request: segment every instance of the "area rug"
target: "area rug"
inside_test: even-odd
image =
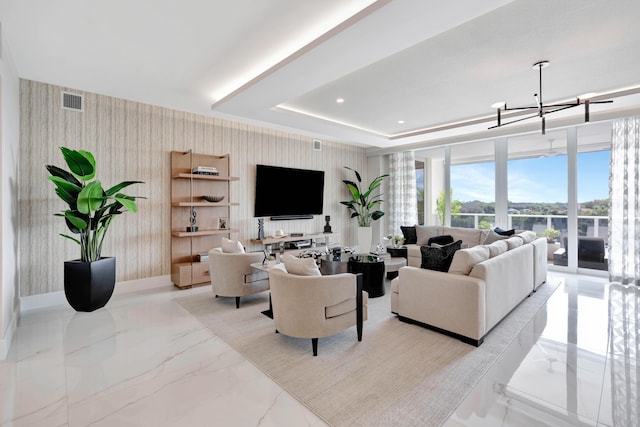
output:
[[[442,425],[467,394],[544,304],[558,286],[561,280],[549,280],[493,329],[479,348],[421,327],[401,322],[391,313],[388,288],[385,296],[369,300],[369,318],[364,325],[363,340],[358,343],[354,327],[334,336],[320,339],[317,358],[312,356],[311,341],[276,334],[272,320],[261,314],[268,304],[268,294],[243,297],[240,309],[236,310],[233,298],[215,299],[211,293],[202,293],[176,298],[177,302],[208,328],[331,426],[427,426]]]

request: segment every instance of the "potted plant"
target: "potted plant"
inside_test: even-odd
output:
[[[76,237],[66,234],[60,235],[77,243],[80,247],[80,259],[64,262],[64,287],[67,300],[76,311],[93,311],[104,306],[111,297],[115,283],[115,258],[101,256],[103,242],[113,218],[127,210],[133,212],[137,212],[136,197],[127,195],[120,192],[123,188],[142,181],[124,181],[104,191],[100,181],[95,179],[96,167],[94,156],[89,151],[69,149],[61,146],[61,152],[70,171],[51,165],[45,165],[49,173],[49,180],[55,184],[55,192],[67,205],[67,210],[53,215],[64,218],[69,231]]]
[[[354,172],[357,182],[349,180],[343,180],[343,181],[351,193],[352,199],[340,203],[347,206],[351,212],[351,218],[357,218],[358,224],[358,245],[361,251],[368,252],[371,248],[372,235],[371,234],[371,222],[380,219],[385,213],[378,209],[383,200],[379,198],[380,194],[373,194],[380,186],[385,178],[390,175],[384,174],[375,178],[363,193],[361,185],[362,181],[360,174],[354,169],[345,166],[345,168]]]
[[[546,237],[548,245],[547,247],[548,251],[548,260],[553,260],[553,255],[556,250],[560,249],[560,244],[558,241],[561,235],[561,232],[552,228],[549,228],[537,234],[543,237]]]

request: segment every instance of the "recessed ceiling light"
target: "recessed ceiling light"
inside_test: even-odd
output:
[[[338,103],[344,103],[344,99],[342,98],[337,98],[336,101]]]
[[[399,125],[400,124],[404,124],[406,122],[403,120],[398,120]]]

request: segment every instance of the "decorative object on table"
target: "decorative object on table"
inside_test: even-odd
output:
[[[199,228],[196,224],[197,220],[197,213],[195,209],[195,207],[191,207],[190,214],[190,226],[187,226],[186,229],[187,232],[196,232],[200,229]]]
[[[355,170],[349,167],[345,166],[346,169],[353,171],[357,179],[357,183],[349,180],[342,180],[351,193],[352,200],[339,202],[346,206],[352,211],[351,218],[357,218],[358,224],[358,245],[361,251],[368,252],[371,248],[371,222],[379,219],[385,214],[381,210],[377,209],[382,202],[379,194],[373,194],[380,186],[388,174],[384,174],[375,178],[369,185],[366,191],[362,191],[360,185],[362,181],[360,174]]]
[[[259,240],[263,240],[265,239],[264,230],[264,219],[262,218],[258,218],[258,235],[257,239]]]
[[[217,228],[221,230],[225,230],[229,228],[228,219],[229,218],[220,217],[218,218],[217,219]]]
[[[404,242],[404,236],[402,235],[395,235],[393,239],[395,249],[401,246]]]
[[[50,165],[45,166],[50,174],[49,178],[56,186],[55,192],[68,206],[68,210],[54,215],[65,218],[66,225],[77,238],[62,233],[62,236],[75,242],[80,245],[81,259],[64,262],[64,287],[67,300],[76,311],[93,311],[106,305],[112,295],[115,283],[115,257],[101,257],[102,246],[111,222],[115,216],[127,211],[137,212],[136,198],[144,198],[139,196],[129,196],[119,191],[126,187],[143,181],[124,181],[104,191],[101,181],[95,179],[97,165],[91,152],[60,147],[61,151],[67,164],[69,171]]]
[[[287,236],[282,229],[276,229],[273,235],[274,238],[282,238]]]
[[[332,231],[330,223],[330,216],[328,215],[325,216],[325,221],[324,232],[327,233],[332,233]]]
[[[204,195],[203,198],[205,200],[208,202],[214,203],[219,202],[223,200],[225,196],[224,195],[216,196],[208,195]]]

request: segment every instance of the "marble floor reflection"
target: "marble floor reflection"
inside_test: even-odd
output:
[[[0,361],[0,426],[324,426],[324,422],[197,321],[173,299],[191,293],[211,294],[209,287],[180,291],[165,286],[114,295],[105,309],[90,314],[76,313],[66,305],[23,312],[7,361]],[[548,301],[467,396],[445,424],[449,426],[638,426],[638,314],[640,310],[640,292],[608,285],[604,279],[552,272],[563,281]]]
[[[553,272],[554,276],[563,278],[563,282],[540,311],[483,378],[470,392],[445,425],[449,427],[460,426],[639,426],[639,367],[638,362],[638,320],[640,316],[640,289],[608,285],[606,279],[574,275],[565,275]]]
[[[172,299],[181,292],[167,287],[115,295],[106,307],[93,313],[76,313],[66,306],[24,312],[7,361],[0,361],[0,426],[284,426],[321,426],[326,424],[198,322]],[[186,291],[210,294],[210,286]]]

